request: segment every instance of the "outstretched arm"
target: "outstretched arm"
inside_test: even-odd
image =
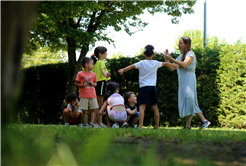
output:
[[[135,68],[135,67],[134,63],[133,65],[128,66],[122,69],[119,69],[118,72],[121,76],[124,72]]]

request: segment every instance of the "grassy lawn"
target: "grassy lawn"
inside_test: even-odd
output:
[[[2,165],[85,165],[118,165],[116,166],[125,165],[130,166],[139,165],[143,166],[160,165],[180,166],[185,165],[239,165],[246,166],[246,129],[239,130],[233,129],[211,128],[200,131],[197,127],[190,130],[183,130],[179,127],[162,127],[157,130],[147,127],[141,130],[137,129],[114,129],[108,128],[104,129],[90,128],[80,128],[73,126],[68,128],[62,125],[52,125],[10,124],[4,131],[2,128],[1,142],[2,150],[1,155]]]

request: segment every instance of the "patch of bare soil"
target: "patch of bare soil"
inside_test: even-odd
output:
[[[159,158],[165,160],[169,154],[173,154],[173,156],[178,156],[176,160],[180,160],[179,162],[190,165],[194,165],[195,164],[202,159],[208,159],[212,161],[215,165],[219,165],[223,166],[225,165],[242,166],[246,166],[246,142],[222,142],[218,143],[204,142],[200,142],[188,143],[181,141],[183,140],[176,139],[162,140],[164,139],[157,140],[150,137],[141,138],[135,137],[128,137],[128,139],[122,139],[114,140],[114,145],[119,143],[124,144],[130,144],[139,146],[142,146],[144,150],[153,145],[157,147],[156,150],[157,155],[159,155]]]

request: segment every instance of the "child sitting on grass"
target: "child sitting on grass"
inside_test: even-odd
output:
[[[64,109],[63,114],[64,119],[65,123],[65,126],[69,127],[71,125],[77,125],[79,127],[83,127],[81,123],[82,121],[82,111],[80,110],[78,110],[79,103],[78,102],[78,96],[75,94],[72,93],[67,95],[67,101],[68,103],[67,108]]]
[[[139,120],[139,112],[137,111],[137,107],[135,105],[137,102],[137,98],[133,92],[129,91],[130,92],[127,92],[123,95],[125,103],[125,107],[127,112],[127,122],[129,126],[133,128],[135,123]]]
[[[127,117],[127,115],[124,104],[124,99],[119,93],[119,84],[114,82],[109,82],[106,87],[107,91],[104,96],[104,102],[99,112],[99,115],[103,115],[106,113],[102,112],[107,108],[106,115],[106,117],[113,121],[114,123],[112,126],[112,128],[118,128],[118,123],[123,122],[122,128],[123,127],[128,127],[128,125],[126,121]]]

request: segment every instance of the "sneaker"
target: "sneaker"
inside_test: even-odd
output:
[[[91,122],[89,126],[90,128],[94,128],[95,126],[95,124]]]
[[[88,128],[89,128],[89,125],[87,124],[83,124],[83,127]]]
[[[200,126],[200,130],[201,130],[207,127],[211,124],[208,120],[204,120],[206,121],[202,122]]]
[[[96,123],[94,126],[94,128],[102,128]]]
[[[192,128],[187,126],[186,126],[185,125],[183,129],[187,129],[190,130]]]
[[[103,128],[107,128],[107,126],[106,125],[102,123],[101,125],[98,125]]]
[[[77,127],[82,127],[84,126],[80,123],[81,124],[77,124]]]
[[[124,120],[122,127],[123,128],[128,128],[128,123],[125,121]]]
[[[65,123],[65,126],[70,127],[70,124],[69,123]]]
[[[112,126],[112,128],[119,128],[117,124],[114,123]]]

